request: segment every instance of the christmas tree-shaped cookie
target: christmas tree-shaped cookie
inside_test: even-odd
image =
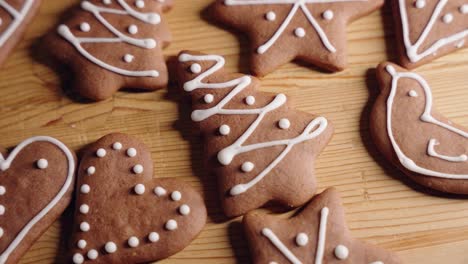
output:
[[[260,85],[258,80],[252,76],[225,73],[223,69],[225,62],[223,57],[215,55],[205,55],[187,52],[182,52],[179,57],[178,79],[183,90],[191,96],[193,110],[191,117],[199,126],[202,137],[204,141],[206,158],[218,182],[223,208],[227,216],[235,216],[244,214],[273,200],[287,206],[298,206],[309,200],[317,190],[314,170],[314,161],[319,154],[331,139],[333,129],[327,119],[296,110],[289,105],[287,95],[266,93],[257,91]]]
[[[72,15],[44,40],[47,48],[58,60],[70,66],[74,76],[74,89],[83,96],[95,100],[102,100],[110,97],[118,90],[122,88],[153,90],[164,87],[168,81],[168,76],[162,49],[168,45],[170,40],[170,33],[167,25],[160,15],[172,6],[172,0],[150,1],[136,0],[83,0]]]

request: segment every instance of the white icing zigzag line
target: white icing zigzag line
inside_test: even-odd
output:
[[[451,179],[468,179],[468,174],[449,174],[430,170],[419,166],[412,160],[405,155],[395,140],[392,129],[392,112],[393,102],[398,86],[398,80],[401,78],[408,78],[416,80],[424,90],[426,98],[426,104],[424,112],[420,118],[423,122],[427,122],[444,128],[463,137],[468,138],[468,133],[447,124],[440,122],[431,115],[432,107],[432,96],[429,85],[427,83],[421,76],[414,73],[406,72],[397,72],[393,66],[389,65],[386,68],[387,72],[393,77],[392,80],[391,91],[387,103],[387,131],[394,150],[398,157],[400,162],[406,169],[423,175]]]
[[[14,251],[29,232],[40,220],[54,208],[63,197],[73,182],[75,170],[75,164],[74,157],[70,150],[61,142],[54,138],[43,136],[38,136],[26,140],[19,144],[11,153],[6,160],[0,154],[0,168],[2,172],[8,170],[11,164],[20,151],[29,145],[35,142],[48,142],[56,146],[66,155],[68,163],[68,172],[66,180],[63,186],[57,194],[48,205],[41,210],[34,218],[27,223],[11,243],[0,256],[0,264],[6,263],[10,254]]]
[[[435,146],[441,144],[435,139],[431,139],[429,142],[427,151],[428,155],[441,159],[452,162],[464,162],[468,161],[468,156],[465,154],[464,154],[457,156],[450,156],[442,155],[436,152],[435,147]]]
[[[255,109],[224,109],[224,106],[230,102],[236,95],[249,86],[252,80],[250,76],[245,76],[223,83],[203,83],[202,80],[222,68],[225,64],[224,57],[213,55],[195,56],[187,54],[182,54],[179,58],[180,62],[197,61],[216,61],[215,65],[191,81],[184,84],[184,90],[190,92],[200,88],[205,89],[222,89],[236,87],[215,106],[209,109],[195,110],[192,114],[192,120],[197,122],[202,121],[216,114],[227,115],[250,115],[255,114],[259,116],[242,135],[231,145],[222,150],[218,154],[218,161],[224,165],[229,165],[236,156],[242,153],[249,152],[254,150],[276,146],[286,146],[279,156],[252,180],[244,184],[240,184],[235,186],[230,190],[230,194],[234,196],[244,193],[258,183],[282,161],[295,145],[314,138],[322,134],[328,125],[328,121],[323,117],[314,118],[300,135],[295,138],[266,142],[243,146],[247,139],[251,136],[267,114],[285,104],[287,97],[283,94],[278,94],[273,101],[264,107]]]
[[[262,232],[262,235],[269,239],[272,244],[293,264],[302,264],[302,262],[288,249],[274,233],[271,229],[267,228],[263,228]]]
[[[81,7],[85,10],[93,14],[97,20],[105,26],[112,33],[118,37],[116,38],[79,38],[74,35],[68,26],[64,25],[60,25],[58,28],[58,33],[72,44],[84,57],[103,68],[119,74],[134,77],[159,77],[159,72],[155,70],[141,71],[131,71],[119,68],[108,64],[100,60],[91,54],[82,47],[81,43],[114,43],[123,42],[142,48],[151,49],[155,48],[157,44],[155,40],[151,38],[145,39],[135,39],[124,34],[111,25],[100,13],[109,13],[119,15],[129,15],[143,22],[151,24],[159,24],[161,19],[159,15],[155,13],[140,13],[130,8],[124,0],[118,0],[118,3],[125,9],[122,10],[97,6],[87,1],[81,2]]]
[[[269,49],[273,46],[289,25],[295,15],[300,8],[310,23],[314,28],[322,41],[323,45],[332,53],[336,53],[336,49],[330,42],[327,35],[320,26],[307,8],[306,4],[315,3],[319,3],[324,4],[324,3],[347,2],[355,2],[368,1],[366,0],[258,0],[254,1],[244,0],[225,0],[225,5],[254,5],[277,4],[291,4],[293,5],[291,10],[281,25],[271,38],[265,43],[258,48],[257,51],[259,54],[263,54]]]
[[[406,0],[399,0],[400,15],[401,17],[404,43],[407,53],[407,55],[411,62],[415,63],[428,56],[437,52],[437,50],[444,46],[461,40],[468,36],[468,29],[448,37],[440,39],[422,53],[418,53],[418,51],[421,46],[427,38],[431,31],[435,23],[439,20],[440,14],[445,6],[448,2],[448,0],[440,0],[435,9],[429,21],[421,35],[415,44],[411,43],[410,37],[408,17],[406,6]]]
[[[3,33],[0,37],[0,47],[2,47],[5,43],[8,40],[18,27],[23,21],[30,10],[34,2],[34,0],[25,0],[24,4],[19,12],[18,10],[17,10],[10,5],[4,0],[0,0],[0,7],[4,8],[13,18],[12,22]]]

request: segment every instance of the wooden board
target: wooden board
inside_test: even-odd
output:
[[[326,116],[334,123],[336,130],[333,140],[317,161],[317,172],[320,190],[335,185],[343,195],[348,222],[354,236],[398,252],[406,263],[434,264],[439,263],[468,263],[468,201],[460,198],[431,194],[413,184],[401,181],[402,174],[384,160],[370,140],[368,126],[370,104],[376,97],[377,87],[373,69],[379,62],[395,58],[394,38],[389,7],[354,23],[348,29],[350,67],[342,73],[326,74],[295,64],[289,64],[262,79],[263,91],[283,92],[292,97],[299,109]],[[59,76],[43,64],[46,55],[37,53],[34,48],[42,35],[54,28],[61,13],[79,0],[45,0],[37,17],[28,29],[23,41],[18,45],[0,72],[0,145],[13,146],[28,137],[41,134],[57,137],[76,150],[110,132],[121,131],[141,138],[151,149],[154,160],[156,177],[177,177],[192,184],[206,196],[209,213],[209,222],[199,238],[182,252],[160,263],[208,264],[213,263],[249,263],[249,253],[238,219],[228,221],[223,217],[216,198],[215,179],[208,177],[208,171],[202,166],[200,140],[188,141],[190,124],[179,124],[179,110],[176,96],[166,90],[150,93],[133,93],[119,92],[110,100],[98,103],[83,103],[75,101],[64,93]],[[172,57],[184,48],[226,56],[228,70],[234,72],[247,72],[248,41],[207,22],[201,14],[212,0],[178,0],[174,10],[167,15],[175,41],[164,53]],[[436,107],[455,122],[468,125],[468,48],[445,57],[418,69],[432,83]],[[71,215],[69,211],[48,230],[23,258],[21,263],[64,263],[65,247]]]

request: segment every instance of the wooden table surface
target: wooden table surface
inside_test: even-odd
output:
[[[292,63],[283,67],[262,79],[263,91],[283,92],[292,97],[299,109],[326,116],[335,124],[336,134],[317,161],[317,173],[320,190],[335,185],[343,196],[347,221],[354,236],[398,252],[405,263],[448,263],[453,264],[468,263],[468,201],[461,198],[431,193],[407,181],[402,181],[402,173],[395,169],[378,153],[369,136],[368,121],[370,107],[378,89],[373,69],[381,61],[395,59],[393,27],[389,7],[383,9],[348,26],[349,55],[350,67],[341,73],[329,74]],[[67,83],[62,83],[58,75],[44,64],[47,55],[35,53],[35,45],[46,32],[53,30],[61,13],[80,1],[76,0],[44,0],[38,16],[29,27],[23,40],[15,49],[0,72],[0,144],[11,147],[28,137],[41,134],[57,137],[76,150],[108,133],[119,131],[139,137],[151,148],[155,166],[155,177],[177,177],[197,188],[206,197],[210,220],[199,237],[183,251],[161,263],[207,264],[214,263],[249,263],[249,254],[239,219],[227,220],[223,217],[217,201],[215,180],[201,164],[201,142],[188,136],[191,124],[180,124],[177,97],[169,94],[167,90],[149,93],[136,93],[118,92],[112,99],[98,103],[84,103],[68,96]],[[206,21],[201,14],[212,0],[178,0],[173,10],[167,15],[174,38],[173,44],[164,52],[168,57],[176,55],[183,48],[226,56],[228,70],[234,72],[247,72],[248,42]],[[453,121],[468,125],[468,48],[439,59],[417,70],[429,79],[433,89],[436,107]],[[72,217],[69,211],[49,229],[22,259],[21,263],[64,263],[66,235]]]

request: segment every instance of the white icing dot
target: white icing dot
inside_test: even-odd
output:
[[[6,188],[4,186],[0,186],[0,195],[4,195],[6,192]]]
[[[247,105],[251,105],[255,104],[255,102],[256,100],[254,96],[247,96],[245,99],[245,101]]]
[[[172,231],[177,229],[178,227],[178,225],[176,221],[172,219],[168,221],[167,221],[165,225],[165,228],[168,230]]]
[[[250,172],[254,169],[255,165],[251,162],[247,161],[249,162],[244,162],[241,167],[241,170],[244,172]]]
[[[107,242],[105,245],[105,251],[108,253],[115,253],[117,250],[117,245],[113,242]]]
[[[145,190],[145,186],[142,184],[137,184],[134,188],[134,190],[136,194],[140,195],[144,194]]]
[[[134,148],[129,148],[127,151],[127,156],[131,157],[135,157],[137,154],[137,150]]]
[[[84,22],[80,24],[80,30],[83,32],[89,32],[91,29],[90,25],[89,24],[89,23]]]
[[[171,198],[173,201],[177,201],[181,200],[182,196],[182,195],[179,191],[175,191],[171,193]]]
[[[133,167],[133,171],[135,174],[139,174],[143,173],[144,168],[143,167],[141,164],[138,164]]]
[[[107,5],[110,5],[112,3],[111,0],[103,0],[103,3]]]
[[[138,8],[144,8],[145,6],[145,2],[142,0],[138,0],[135,2],[135,6]]]
[[[120,142],[115,142],[112,147],[113,147],[114,150],[121,150],[123,146]]]
[[[269,262],[269,264],[278,264],[278,263],[274,261],[270,261],[272,262]]]
[[[225,125],[223,125],[219,128],[219,132],[220,134],[225,136],[229,134],[230,132],[230,128],[229,126],[224,124]]]
[[[129,238],[128,241],[128,245],[133,248],[138,247],[139,243],[139,239],[137,237],[133,236]]]
[[[191,211],[189,206],[185,204],[183,204],[183,205],[179,207],[179,212],[180,214],[185,216],[190,214],[190,210]]]
[[[89,223],[85,222],[81,222],[80,225],[80,230],[84,232],[88,232],[90,230],[90,226]]]
[[[167,191],[163,188],[159,186],[154,189],[154,193],[159,197],[163,196],[167,194]]]
[[[86,184],[83,184],[80,189],[81,193],[86,194],[88,194],[90,191],[90,186]]]
[[[195,63],[191,65],[190,68],[191,72],[195,74],[197,74],[201,72],[202,70],[202,68],[200,64],[196,63]]]
[[[0,238],[4,235],[4,231],[3,228],[0,227]]]
[[[0,215],[4,215],[6,210],[5,206],[1,205],[0,206]]]
[[[93,175],[96,171],[96,168],[94,166],[90,166],[87,170],[87,174],[89,175]]]
[[[89,207],[87,204],[82,204],[79,209],[80,213],[85,214],[87,214],[88,213],[90,208]]]
[[[128,27],[128,31],[130,34],[134,34],[133,35],[138,33],[138,27],[135,25],[131,25]]]
[[[45,159],[40,159],[36,162],[38,163],[36,164],[39,169],[46,169],[48,166],[48,161]]]
[[[459,11],[463,14],[468,14],[468,4],[462,4],[464,5],[460,6]]]
[[[296,243],[297,245],[302,247],[307,245],[309,241],[309,236],[308,238],[307,234],[303,233],[299,233],[296,237]]]
[[[105,157],[107,153],[105,149],[101,148],[97,150],[96,155],[101,158]]]
[[[442,19],[444,23],[449,24],[452,22],[453,22],[454,17],[453,14],[449,13],[445,15],[444,15]]]
[[[266,13],[265,17],[268,21],[272,21],[276,20],[276,13],[272,11],[270,11]]]
[[[124,62],[129,63],[130,63],[134,60],[134,56],[130,54],[125,54],[123,58]]]
[[[207,94],[204,96],[204,100],[206,104],[207,103],[208,104],[213,102],[214,100],[214,96],[211,94]]]
[[[301,38],[305,37],[306,33],[304,29],[305,28],[299,27],[294,30],[294,33],[297,37]]]
[[[89,251],[88,250],[87,256],[90,260],[94,260],[98,258],[98,254],[99,255],[97,250],[93,249]]]
[[[409,91],[408,95],[411,97],[417,97],[418,95],[416,91],[412,90],[410,91]]]
[[[425,7],[426,5],[426,1],[424,0],[417,0],[415,3],[415,7],[419,9],[421,9]]]
[[[278,123],[278,126],[282,129],[289,129],[291,124],[290,125],[290,121],[288,119],[284,118],[282,119],[280,119]]]
[[[82,254],[78,253],[77,253],[73,255],[73,262],[76,264],[80,264],[84,263],[84,258]]]
[[[82,249],[86,248],[87,244],[87,243],[86,241],[82,239],[83,240],[79,240],[77,243],[77,247],[81,249]]]
[[[334,12],[330,10],[327,10],[323,12],[322,15],[323,19],[328,20],[332,20],[334,17]]]
[[[153,243],[158,242],[160,238],[159,234],[156,232],[151,232],[148,236],[148,240]]]
[[[348,258],[349,254],[349,249],[345,246],[343,245],[339,245],[335,248],[334,252],[335,256],[340,260],[344,260]]]

